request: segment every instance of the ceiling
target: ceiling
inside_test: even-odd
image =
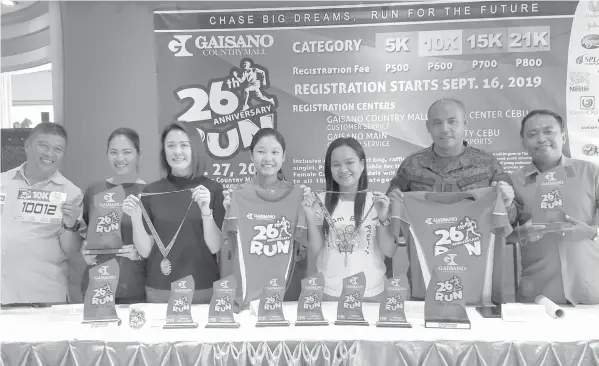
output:
[[[12,72],[39,66],[46,64],[50,62],[50,28],[49,5],[49,1],[20,1],[14,6],[0,5],[1,43],[2,52],[1,67],[1,72]]]

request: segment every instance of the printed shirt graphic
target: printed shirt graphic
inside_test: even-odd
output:
[[[384,256],[381,251],[376,236],[376,229],[378,222],[376,211],[373,207],[360,229],[360,233],[349,243],[354,245],[351,253],[347,254],[347,267],[345,263],[346,254],[340,252],[338,247],[339,241],[338,237],[330,230],[324,247],[319,254],[317,262],[317,269],[325,275],[325,294],[332,296],[340,297],[344,278],[360,272],[364,272],[366,279],[365,297],[371,297],[380,294],[384,289],[384,285],[386,268],[384,262]],[[351,239],[355,230],[354,211],[354,201],[339,201],[331,216],[335,224],[335,229],[347,240]],[[368,191],[363,214],[366,214],[373,201],[373,194]],[[325,192],[318,194],[323,204],[325,200]]]
[[[506,236],[512,231],[504,204],[496,188],[481,188],[469,192],[451,193],[407,192],[402,200],[393,199],[392,208],[392,223],[395,236],[399,234],[397,229],[400,222],[403,234],[409,233],[409,239],[414,243],[408,247],[410,259],[413,266],[420,266],[425,286],[430,282],[432,271],[436,271],[440,274],[445,272],[464,273],[464,297],[467,304],[486,304],[491,303],[493,268],[493,258],[496,236]]]
[[[251,301],[258,299],[262,291],[272,278],[283,275],[287,283],[290,279],[294,266],[296,249],[294,244],[296,240],[303,240],[306,232],[305,217],[301,204],[303,197],[303,188],[284,181],[281,189],[276,189],[272,197],[267,190],[259,188],[244,188],[236,190],[232,193],[230,206],[225,221],[223,233],[229,237],[229,244],[234,246],[233,272],[238,284],[236,296],[236,302],[239,307],[246,308]]]

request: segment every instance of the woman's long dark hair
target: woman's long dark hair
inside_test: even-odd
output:
[[[286,146],[284,138],[280,132],[272,128],[261,128],[253,137],[250,146],[251,153],[253,153],[254,149],[258,143],[262,138],[270,136],[274,137],[281,146],[283,150],[283,154],[286,150]],[[277,178],[280,180],[286,180],[283,172],[282,167],[277,174]]]
[[[325,206],[329,213],[333,213],[339,201],[339,184],[333,179],[331,168],[331,160],[332,152],[337,148],[343,146],[347,146],[353,149],[364,166],[362,173],[359,180],[357,190],[362,191],[368,189],[368,179],[365,153],[362,146],[356,139],[350,137],[348,138],[339,138],[333,141],[328,147],[325,158],[325,170],[326,190],[337,192],[335,193],[325,193]],[[365,205],[366,196],[366,192],[361,192],[356,194],[354,205],[354,221],[356,229],[362,218]],[[323,223],[323,231],[326,237],[329,231],[329,225],[326,219]]]

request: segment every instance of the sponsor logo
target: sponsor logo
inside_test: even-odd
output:
[[[264,214],[260,214],[248,213],[246,216],[248,220],[269,220],[271,221],[276,219],[276,216],[274,215]]]
[[[599,23],[593,21],[588,23],[587,22],[588,31],[592,31],[596,29],[599,29]]]
[[[561,180],[556,180],[558,179],[553,176],[557,173],[555,172],[548,172],[544,177],[546,181],[541,182],[541,185],[545,186],[554,185],[563,185],[566,183],[565,182]]]
[[[580,97],[580,108],[583,110],[591,110],[595,109],[595,97],[593,96],[584,96]]]
[[[267,49],[273,46],[274,42],[274,37],[267,34],[265,35],[239,35],[217,36],[199,36],[192,40],[193,35],[174,35],[172,40],[168,44],[168,49],[173,53],[175,57],[190,57],[195,55],[191,51],[195,49],[200,50],[202,55],[207,56],[242,56],[265,55]]]
[[[122,203],[118,202],[115,201],[113,197],[114,197],[115,193],[113,192],[109,192],[104,195],[103,198],[105,202],[102,202],[98,205],[101,207],[117,207],[122,206]]]
[[[570,92],[588,92],[590,83],[589,79],[591,74],[587,72],[570,72],[569,75],[570,76],[569,81],[570,84],[569,88]]]
[[[585,54],[578,56],[576,59],[576,64],[587,66],[590,66],[599,65],[599,56],[590,56],[586,54]]]
[[[174,290],[177,292],[189,293],[190,292],[194,290],[192,289],[190,289],[187,285],[188,280],[182,280],[177,283],[177,288]]]
[[[429,218],[425,219],[425,223],[429,225],[440,224],[454,223],[458,221],[458,218],[456,217],[449,217],[445,218]]]
[[[453,253],[448,253],[450,254],[446,254],[443,260],[446,264],[445,266],[439,266],[438,265],[437,270],[445,272],[464,272],[468,269],[464,266],[458,265],[456,261],[457,254]]]
[[[311,286],[317,286],[317,282],[316,278],[310,278],[308,282],[308,285]]]
[[[108,270],[109,266],[101,266],[98,270],[99,274],[105,276],[109,276],[110,274],[109,275],[107,268]]]
[[[581,39],[581,44],[583,48],[588,49],[598,49],[599,47],[599,35],[595,34],[591,34],[587,35]]]
[[[455,261],[455,256],[456,258],[457,254],[447,254],[444,259],[444,261],[447,265],[452,266],[456,266],[457,264]]]
[[[271,279],[270,281],[270,285],[274,287],[277,287],[278,286],[278,282],[277,284],[278,279]]]
[[[594,13],[599,13],[599,1],[591,0],[589,1],[588,2],[588,8],[589,12]]]
[[[358,281],[357,283],[358,278],[359,277],[355,276],[351,278],[350,277],[349,283],[352,285],[358,285]]]
[[[230,289],[229,285],[227,284],[231,281],[226,280],[222,280],[224,281],[221,281],[220,285],[222,289]]]
[[[106,193],[103,198],[104,198],[105,202],[110,203],[115,202],[114,198],[113,198],[115,193],[113,192],[109,192],[111,193]]]
[[[598,146],[594,144],[586,144],[582,149],[582,153],[586,156],[599,156],[599,146]]]

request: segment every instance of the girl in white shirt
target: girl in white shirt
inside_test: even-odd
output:
[[[397,249],[389,225],[389,199],[384,193],[368,191],[368,180],[365,153],[360,143],[355,138],[339,138],[332,142],[326,153],[325,166],[326,192],[319,193],[318,197],[330,214],[334,227],[331,226],[317,203],[313,204],[311,210],[306,210],[307,222],[314,220],[321,226],[322,236],[319,240],[309,240],[310,248],[318,255],[317,269],[325,275],[325,300],[330,301],[337,300],[341,293],[344,278],[363,271],[366,278],[364,301],[379,301],[383,294],[386,268],[384,261],[384,255],[392,257]]]

